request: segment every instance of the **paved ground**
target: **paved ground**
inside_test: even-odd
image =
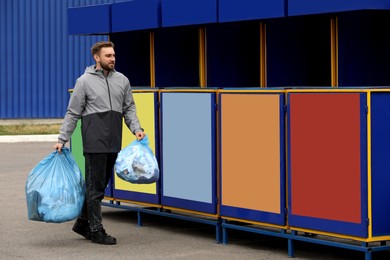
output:
[[[52,152],[53,142],[19,142],[15,143],[0,143],[0,207],[0,259],[119,259],[214,259],[218,260],[235,259],[243,260],[248,259],[288,259],[287,252],[287,241],[283,239],[238,231],[229,230],[229,245],[215,244],[215,230],[213,226],[152,215],[144,215],[144,226],[138,228],[136,214],[125,210],[103,207],[103,220],[107,232],[117,238],[118,244],[114,246],[104,246],[91,243],[71,231],[73,222],[57,224],[28,221],[24,190],[26,179],[31,169],[48,154]],[[295,254],[297,259],[345,259],[349,260],[364,259],[364,253],[306,243],[296,242],[295,247]],[[373,259],[390,259],[390,252],[381,252],[373,254]]]

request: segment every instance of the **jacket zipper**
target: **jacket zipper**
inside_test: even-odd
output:
[[[112,105],[111,98],[110,89],[108,81],[108,79],[109,78],[105,77],[108,91],[110,105],[110,109],[112,112]],[[112,137],[110,134],[109,138],[109,142],[108,142],[110,147],[112,147]],[[113,122],[112,121],[113,120],[111,115],[110,119],[111,118],[111,126]]]
[[[110,89],[107,77],[105,77],[108,90],[109,99],[110,105],[110,110],[112,110],[112,104],[111,100]]]

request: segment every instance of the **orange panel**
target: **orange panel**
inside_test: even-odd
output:
[[[221,179],[222,205],[275,213],[280,213],[280,120],[280,96],[272,94],[255,94],[221,94]]]

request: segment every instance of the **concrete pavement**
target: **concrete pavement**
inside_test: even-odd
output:
[[[53,142],[30,142],[0,143],[0,206],[0,231],[1,236],[0,249],[0,259],[10,260],[15,259],[158,259],[210,259],[215,260],[237,259],[241,260],[250,259],[288,259],[287,252],[287,240],[283,239],[238,231],[229,230],[229,245],[215,243],[215,230],[213,226],[192,222],[159,216],[143,214],[143,227],[137,227],[137,216],[135,212],[103,206],[103,223],[108,233],[118,238],[118,245],[108,246],[94,244],[71,231],[74,221],[59,224],[45,223],[28,220],[25,196],[25,185],[28,174],[35,165],[47,155],[53,151]],[[364,259],[364,253],[313,244],[295,242],[295,254],[297,259],[310,259],[329,260],[345,259],[349,260]],[[378,252],[373,255],[373,259],[390,259],[390,254],[386,252]]]
[[[55,134],[51,135],[0,135],[0,143],[8,143],[27,142],[56,142],[58,138],[58,134]]]

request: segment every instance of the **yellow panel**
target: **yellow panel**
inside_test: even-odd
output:
[[[140,121],[141,125],[144,129],[148,137],[150,143],[149,146],[155,154],[155,114],[155,104],[154,93],[133,93],[133,94],[137,109],[137,114]],[[156,194],[156,184],[133,184],[125,181],[121,179],[115,174],[115,189],[129,191],[145,193],[152,194]],[[122,149],[128,145],[135,140],[135,137],[130,131],[123,121],[122,144]]]
[[[222,109],[221,122],[221,131],[222,135],[221,142],[221,155],[222,201],[222,205],[262,211],[274,213],[280,213],[280,202],[281,198],[280,181],[280,119],[279,113],[280,109],[279,95],[231,94],[227,94],[221,96],[221,105]]]

